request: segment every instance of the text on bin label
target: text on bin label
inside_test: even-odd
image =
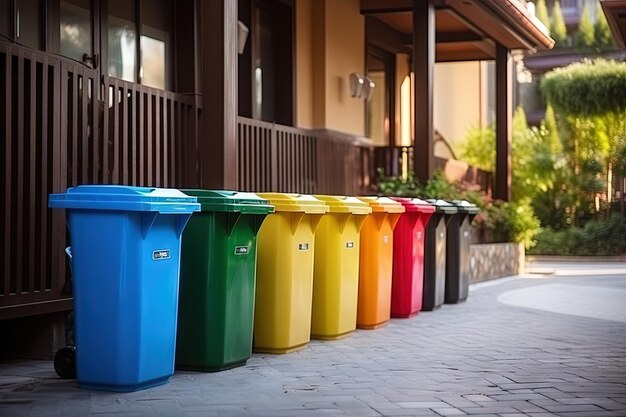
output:
[[[152,255],[152,259],[155,260],[163,260],[170,259],[170,250],[168,249],[164,249],[160,250],[157,250],[153,251]]]
[[[236,247],[235,248],[235,255],[245,255],[249,253],[249,247],[247,246],[238,246]]]

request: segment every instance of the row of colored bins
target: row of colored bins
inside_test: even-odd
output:
[[[94,234],[114,234],[108,245],[112,255],[101,265],[100,272],[107,271],[106,262],[118,258],[127,264],[118,267],[119,279],[109,279],[110,297],[102,305],[102,280],[75,280],[77,328],[107,322],[110,330],[77,332],[79,383],[84,387],[122,391],[139,389],[164,383],[174,370],[169,356],[173,348],[172,330],[177,328],[171,306],[176,310],[179,239],[190,213],[198,209],[196,199],[202,212],[194,216],[183,240],[176,364],[179,369],[218,370],[245,364],[251,352],[252,309],[255,305],[254,345],[256,351],[286,352],[302,348],[313,337],[325,339],[340,338],[356,328],[374,328],[387,323],[390,315],[406,317],[418,312],[423,268],[417,267],[424,227],[433,208],[417,199],[357,198],[326,196],[313,197],[272,193],[253,194],[222,191],[188,190],[178,191],[109,186],[105,187],[77,187],[62,195],[51,196],[50,206],[70,208],[68,215],[73,244],[80,255],[73,264],[77,276],[93,275],[87,266],[98,253],[85,256],[80,254],[88,245],[76,237],[83,233],[93,240]],[[177,238],[166,243],[162,235],[148,236],[151,227],[168,210],[179,215],[173,227],[163,229]],[[255,304],[255,238],[264,219],[274,209],[267,200],[276,207],[276,214],[269,217],[260,232],[259,262]],[[170,342],[163,345],[167,349],[137,352],[154,341],[155,335]],[[148,276],[164,274],[153,265],[169,265],[168,279],[150,283]],[[124,351],[117,350],[119,328],[129,338]],[[143,228],[135,242],[125,228],[128,224]],[[111,299],[119,317],[106,321],[101,315],[109,313]],[[119,288],[137,283],[138,287],[128,294],[122,294]],[[152,249],[152,263],[141,258]],[[128,251],[134,245],[139,246],[144,253]],[[116,241],[123,253],[116,257]],[[75,225],[72,218],[82,219],[83,224]],[[401,227],[394,233],[394,226],[401,219]],[[160,302],[166,291],[168,303]],[[100,245],[95,245],[96,252],[102,252]]]

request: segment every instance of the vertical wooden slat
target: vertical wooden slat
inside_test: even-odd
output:
[[[39,214],[39,259],[42,259],[39,263],[39,280],[38,287],[40,290],[46,288],[45,275],[53,273],[48,267],[47,259],[50,257],[47,252],[48,244],[50,237],[48,233],[48,217],[47,202],[49,189],[47,178],[51,175],[48,171],[48,155],[49,134],[52,133],[48,128],[49,119],[49,111],[52,106],[48,106],[50,98],[49,93],[50,89],[48,84],[55,81],[48,79],[49,67],[48,57],[44,55],[40,84],[38,87],[41,92],[41,135],[40,140],[41,148],[40,153],[39,186],[39,197],[40,201]]]
[[[28,283],[27,287],[30,292],[34,291],[35,287],[35,282],[36,264],[39,262],[33,262],[34,259],[38,259],[36,255],[36,233],[37,203],[36,187],[38,162],[37,164],[37,150],[38,146],[37,129],[38,118],[42,116],[37,111],[37,66],[35,54],[30,53],[28,57],[30,61],[30,91],[29,126],[30,130],[29,137],[29,156],[28,161],[29,171],[29,185],[27,206],[28,220],[28,249],[24,263],[26,266]]]
[[[93,183],[99,183],[101,166],[100,164],[101,158],[100,139],[100,128],[99,124],[100,118],[100,109],[101,103],[99,100],[98,94],[100,85],[97,78],[90,78],[89,81],[91,97],[90,98],[90,115],[89,117],[91,121],[90,126],[90,145],[91,181]]]
[[[154,186],[154,177],[153,173],[154,169],[152,161],[153,161],[153,123],[154,103],[153,96],[149,94],[146,94],[147,98],[146,115],[146,147],[147,145],[146,154],[146,159],[147,173],[146,182],[148,186]]]
[[[5,156],[2,169],[4,170],[4,197],[2,202],[4,230],[3,237],[4,241],[3,266],[3,283],[2,294],[7,297],[10,293],[11,262],[13,250],[10,231],[12,227],[11,216],[12,212],[11,207],[11,199],[7,196],[11,195],[13,178],[12,157],[13,152],[11,139],[13,135],[12,114],[14,110],[12,107],[13,98],[12,71],[12,57],[11,50],[8,46],[5,54],[4,71],[6,75],[4,88],[5,94],[5,98],[0,98],[5,100],[5,114],[0,116],[5,118],[5,126],[3,143]]]
[[[139,154],[138,158],[139,164],[138,171],[139,169],[139,185],[146,185],[145,164],[144,160],[145,156],[145,126],[146,98],[141,88],[138,88],[137,95],[137,99],[139,107],[138,117],[139,129],[139,135],[138,139],[139,147]]]
[[[17,99],[17,107],[15,110],[17,114],[17,136],[13,136],[17,142],[13,144],[17,147],[17,157],[16,161],[17,177],[13,195],[16,200],[16,212],[15,223],[10,230],[15,236],[14,240],[16,249],[16,255],[12,262],[14,266],[13,274],[9,276],[12,281],[12,289],[14,293],[20,294],[22,289],[21,281],[18,277],[20,267],[24,254],[23,246],[24,210],[24,162],[24,92],[25,88],[24,71],[24,50],[20,49],[18,54],[17,75],[17,86],[18,90]]]
[[[81,158],[82,160],[79,184],[89,183],[89,139],[89,125],[88,120],[89,96],[88,94],[89,78],[85,71],[81,71],[79,81],[79,94],[78,98],[81,102],[81,110],[79,126],[79,142],[81,150]]]
[[[120,120],[120,88],[119,81],[113,81],[112,102],[112,106],[111,108],[113,112],[112,127],[109,140],[113,146],[113,155],[112,162],[113,162],[111,179],[113,184],[120,184],[120,133],[119,128]]]
[[[140,139],[137,133],[137,128],[138,122],[137,113],[138,107],[136,90],[134,86],[128,86],[129,102],[128,110],[131,112],[130,116],[128,130],[129,128],[128,139],[130,142],[130,182],[133,186],[138,184],[138,174],[137,170],[138,164],[138,142]]]
[[[110,118],[110,112],[109,103],[111,102],[110,77],[103,77],[102,94],[103,100],[102,104],[103,108],[102,131],[101,150],[101,176],[100,180],[102,184],[111,184],[111,178],[109,166],[109,138],[110,132],[109,128]]]
[[[164,187],[169,187],[171,183],[169,176],[170,175],[169,170],[170,165],[169,162],[171,142],[170,143],[171,138],[168,132],[168,116],[169,100],[167,97],[163,97],[162,108],[161,112],[162,126],[162,135],[163,149],[162,153],[163,165],[163,178],[162,183]]]
[[[183,155],[192,155],[192,152],[187,151],[188,141],[182,139],[181,131],[183,123],[180,122],[181,112],[180,108],[182,107],[182,103],[174,103],[172,113],[173,113],[173,117],[177,122],[173,129],[175,137],[175,141],[177,142],[176,168],[176,172],[177,182],[186,184],[187,179],[184,173],[183,169],[184,163],[184,159]]]
[[[119,121],[120,125],[119,139],[121,150],[120,173],[120,178],[121,184],[128,185],[130,176],[129,171],[130,167],[129,154],[129,147],[130,147],[128,131],[129,123],[129,102],[128,91],[125,83],[120,83],[120,94],[121,96]]]
[[[160,121],[162,101],[162,96],[161,92],[157,92],[153,97],[154,103],[154,112],[153,116],[154,124],[154,157],[153,161],[155,174],[154,180],[156,186],[162,186],[162,166],[163,162],[161,159],[161,148],[162,144],[161,125]]]

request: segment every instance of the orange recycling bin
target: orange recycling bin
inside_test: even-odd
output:
[[[393,268],[393,230],[401,215],[405,210],[403,205],[385,197],[358,197],[363,201],[368,203],[372,209],[372,213],[368,215],[361,230],[360,243],[360,264],[357,318],[357,327],[363,329],[373,329],[386,324],[390,318],[392,276]]]
[[[354,197],[319,195],[314,196],[328,205],[330,212],[322,217],[315,235],[313,294],[311,337],[318,339],[337,339],[347,336],[356,329],[359,265],[360,230],[368,214],[372,211],[368,204]]]
[[[288,353],[304,348],[310,339],[313,283],[313,274],[316,230],[324,214],[329,211],[328,206],[323,202],[309,195],[273,193],[257,193],[260,197],[269,200],[275,207],[275,213],[268,215],[260,228],[257,241],[257,280],[256,285],[253,348],[255,352],[276,353]]]

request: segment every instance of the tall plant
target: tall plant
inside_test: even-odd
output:
[[[553,6],[551,24],[551,34],[552,38],[556,41],[556,46],[562,46],[566,45],[567,37],[567,29],[563,15],[559,0],[557,0]]]
[[[583,7],[580,17],[578,28],[578,30],[575,36],[575,45],[579,48],[589,48],[595,45],[595,31],[594,26],[591,20],[590,13],[587,5],[585,4]]]
[[[549,31],[551,26],[548,11],[545,1],[546,0],[538,0],[536,3],[536,7],[535,12],[536,16],[540,22],[541,21]]]
[[[605,15],[599,2],[596,2],[596,21],[594,27],[596,45],[602,48],[607,48],[614,47],[614,43],[608,23]]]

